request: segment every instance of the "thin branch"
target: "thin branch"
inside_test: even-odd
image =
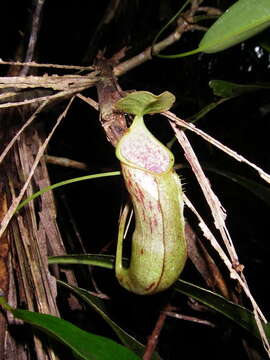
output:
[[[37,63],[33,61],[29,62],[11,61],[5,61],[1,59],[0,60],[0,65],[7,65],[24,66],[35,67],[52,68],[59,69],[74,70],[78,70],[85,71],[94,70],[94,67],[92,66],[88,66],[68,65],[55,64],[43,63]]]
[[[200,324],[209,326],[215,328],[216,326],[215,324],[207,320],[200,319],[196,317],[185,315],[169,311],[165,311],[165,314],[168,316],[173,317],[178,319],[192,322]]]
[[[265,317],[251,293],[247,282],[242,271],[243,267],[239,263],[237,254],[225,223],[224,210],[217,197],[212,190],[209,182],[203,172],[196,156],[183,130],[179,130],[176,126],[174,122],[170,122],[176,134],[176,136],[185,153],[185,155],[190,164],[202,190],[211,210],[214,220],[216,228],[219,230],[223,240],[232,260],[232,263],[204,223],[202,223],[202,219],[196,211],[195,212],[200,221],[200,225],[204,232],[204,235],[211,241],[211,245],[217,250],[221,258],[222,258],[230,273],[231,278],[237,280],[252,304],[256,320],[263,344],[269,356],[270,354],[270,346],[262,325],[261,320],[265,322],[267,321]],[[184,199],[186,204],[191,204],[186,197]],[[193,212],[196,209],[192,208]]]
[[[225,211],[218,199],[211,188],[209,181],[204,174],[197,158],[184,132],[176,127],[175,122],[170,122],[176,134],[178,140],[185,153],[185,155],[192,168],[194,173],[203,192],[206,200],[210,207],[216,228],[219,230],[221,235],[232,261],[232,263],[215,239],[211,244],[218,252],[224,261],[230,272],[231,277],[238,280],[241,285],[254,306],[260,314],[261,318],[265,321],[267,321],[253,298],[248,288],[246,281],[242,272],[242,266],[239,266],[239,263],[237,254],[231,239],[225,223]]]
[[[0,156],[0,164],[1,164],[7,154],[21,134],[24,130],[26,128],[31,124],[38,114],[42,111],[44,107],[48,104],[49,100],[47,99],[40,105],[30,117],[23,125],[20,129],[8,144]]]
[[[85,76],[75,75],[66,75],[62,76],[54,75],[50,76],[46,75],[40,76],[18,76],[4,77],[0,77],[0,88],[6,88],[13,87],[18,89],[37,88],[37,87],[44,88],[49,88],[55,90],[65,90],[85,88],[92,86],[98,81],[97,72],[93,72]]]
[[[164,309],[160,313],[159,317],[157,321],[153,331],[149,337],[146,345],[145,352],[143,356],[143,360],[151,360],[156,347],[158,342],[159,336],[163,327],[164,327],[165,322],[166,318],[167,317],[166,312],[172,310],[172,306],[169,304],[167,304]]]
[[[45,0],[36,0],[36,7],[33,14],[32,19],[32,27],[27,50],[25,58],[25,62],[31,62],[33,59],[37,42],[38,35],[41,23],[41,15],[43,7]],[[25,75],[28,73],[29,67],[30,66],[24,66],[20,73],[21,76]]]
[[[137,55],[125,61],[114,67],[114,73],[117,77],[122,75],[134,68],[141,65],[147,61],[152,59],[152,53],[157,54],[180,39],[183,33],[188,30],[191,26],[187,24],[183,19],[182,22],[173,33],[163,40],[157,43],[153,47],[151,46],[147,47],[147,48]]]
[[[58,157],[49,155],[45,155],[45,161],[48,163],[64,167],[77,168],[75,169],[85,170],[89,170],[89,169],[88,165],[82,162],[77,161],[63,157]]]
[[[86,88],[81,88],[77,89],[69,90],[65,91],[61,91],[55,94],[46,96],[42,96],[37,98],[29,99],[31,100],[26,100],[18,102],[10,102],[2,104],[0,104],[0,108],[8,108],[12,107],[23,106],[29,104],[31,104],[37,102],[49,100],[63,99],[65,97],[69,97],[76,94],[76,93],[84,90]]]
[[[222,248],[219,244],[202,218],[188,198],[184,194],[184,201],[185,203],[197,217],[199,221],[199,225],[204,235],[210,242],[213,248],[217,251],[221,258],[224,262],[230,273],[231,278],[237,280],[252,304],[253,308],[254,315],[258,328],[264,347],[270,357],[270,348],[268,340],[263,327],[262,322],[267,323],[267,321],[264,315],[259,307],[256,302],[251,293],[246,280],[243,275],[241,277],[235,269],[232,264],[230,260]]]
[[[139,54],[135,56],[130,59],[125,61],[114,67],[114,72],[115,76],[120,76],[124,74],[130,70],[142,64],[147,61],[152,59],[152,54],[159,54],[163,50],[177,41],[182,37],[183,33],[194,29],[197,25],[193,25],[193,17],[198,9],[198,2],[192,2],[197,4],[192,4],[191,9],[185,12],[184,17],[179,17],[178,24],[174,32],[173,32],[168,36],[164,39],[154,45],[147,48]],[[188,19],[188,23],[186,20],[184,19]]]
[[[244,162],[245,163],[257,171],[261,177],[262,178],[267,182],[270,183],[270,175],[267,173],[262,169],[253,163],[248,160],[244,157],[212,137],[206,133],[199,129],[193,124],[188,123],[171,112],[167,111],[162,113],[162,115],[163,115],[182,127],[186,128],[200,136],[210,143],[238,161],[240,162]]]
[[[79,98],[87,103],[96,110],[99,111],[99,104],[97,102],[92,99],[88,97],[86,97],[79,93],[80,94],[75,95]]]
[[[219,200],[212,190],[209,181],[204,174],[202,169],[196,156],[186,136],[183,131],[179,130],[174,122],[171,122],[171,125],[174,131],[179,142],[185,153],[186,158],[190,164],[207,201],[211,210],[214,221],[216,227],[220,232],[227,249],[232,261],[236,266],[239,262],[237,254],[230,236],[225,224],[226,213],[224,209]]]

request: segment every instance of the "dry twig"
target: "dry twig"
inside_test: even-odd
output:
[[[270,174],[267,173],[262,169],[255,164],[251,162],[244,157],[220,142],[201,130],[199,129],[193,124],[185,122],[184,120],[178,117],[170,111],[165,111],[167,112],[162,113],[163,115],[174,122],[181,127],[183,127],[195,133],[200,136],[208,142],[210,143],[238,161],[241,162],[245,163],[252,168],[256,170],[259,174],[266,182],[270,183]]]
[[[146,345],[145,352],[143,356],[143,360],[151,360],[156,347],[158,342],[159,336],[163,327],[165,323],[166,317],[167,317],[166,312],[172,310],[171,304],[167,304],[161,312],[155,326],[153,331],[149,337]]]
[[[36,0],[36,6],[34,12],[32,16],[32,28],[30,36],[26,54],[25,58],[25,62],[31,62],[34,56],[36,46],[38,37],[39,30],[41,25],[41,15],[42,13],[45,0]],[[28,72],[29,67],[28,66],[24,66],[21,71],[20,74],[22,76],[27,74]]]
[[[6,229],[19,204],[20,203],[25,192],[30,182],[36,168],[39,162],[41,157],[42,157],[47,146],[51,138],[58,126],[66,115],[67,112],[70,107],[74,97],[69,101],[69,102],[66,108],[65,109],[58,118],[56,122],[56,123],[52,129],[44,142],[40,148],[37,155],[27,179],[19,194],[13,201],[2,221],[1,223],[0,234],[0,238]]]
[[[46,63],[37,63],[34,61],[29,61],[31,62],[25,61],[27,62],[13,61],[5,61],[1,59],[0,60],[0,65],[4,65],[23,66],[44,68],[59,69],[70,70],[74,70],[87,71],[94,70],[94,67],[92,66],[86,66],[70,65],[66,65]]]
[[[170,311],[165,311],[165,314],[168,316],[173,317],[178,319],[192,322],[200,324],[209,326],[210,327],[216,327],[216,325],[211,322],[207,320],[200,319],[196,317],[185,315],[177,313]]]

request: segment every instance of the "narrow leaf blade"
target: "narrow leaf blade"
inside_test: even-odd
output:
[[[15,317],[24,321],[39,329],[65,345],[71,349],[75,355],[84,360],[137,360],[140,358],[131,351],[125,347],[107,338],[89,333],[81,329],[67,321],[50,315],[37,313],[26,310],[14,309],[11,311]]]
[[[57,280],[58,284],[65,287],[74,293],[78,296],[89,305],[98,313],[100,314],[113,330],[125,346],[126,346],[139,356],[142,357],[145,350],[145,346],[138,341],[132,336],[130,335],[119,326],[107,315],[104,303],[102,300],[93,295],[88,291],[84,289],[78,287],[72,286],[62,281]],[[161,359],[156,352],[151,359],[155,360]]]
[[[243,328],[247,330],[251,333],[258,338],[260,338],[260,336],[256,322],[253,313],[245,308],[230,301],[226,299],[220,295],[205,289],[182,280],[178,280],[175,285],[175,290],[193,298],[199,301],[209,307],[222,314],[226,317],[232,320]],[[264,324],[264,329],[269,340],[270,338],[270,324]]]
[[[262,31],[270,25],[270,0],[238,0],[207,30],[199,45],[199,50],[206,53],[212,53],[224,50],[241,42],[244,41]]]
[[[20,203],[17,208],[16,211],[18,211],[26,205],[31,201],[40,196],[46,192],[65,185],[72,184],[78,182],[87,180],[100,178],[120,175],[120,171],[116,171],[114,172],[110,172],[94,174],[73,178],[56,183],[44,188],[33,194]]]
[[[90,265],[97,266],[105,268],[112,269],[114,268],[114,256],[101,254],[70,254],[72,255],[52,256],[48,258],[48,263],[51,264],[69,264]]]
[[[228,98],[240,96],[249,93],[264,89],[270,89],[270,85],[266,84],[264,85],[250,84],[246,84],[244,85],[221,80],[212,80],[209,82],[209,86],[213,91],[214,95],[221,97]]]
[[[245,308],[230,301],[226,299],[220,295],[190,283],[183,280],[177,280],[174,286],[175,290],[181,293],[191,297],[199,301],[209,307],[220,313],[251,333],[258,338],[260,337],[254,316],[252,312]],[[109,255],[107,259],[100,260],[99,265],[103,267],[107,267],[110,262],[115,257],[110,256],[111,260],[109,260]],[[268,324],[264,324],[264,329],[269,340],[270,340],[270,323],[266,323]],[[88,261],[88,265],[91,265],[91,256],[94,260],[95,255],[89,255]],[[69,259],[66,259],[66,263],[68,263]],[[55,257],[55,262],[57,260]]]

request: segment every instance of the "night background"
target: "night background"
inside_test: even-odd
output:
[[[164,59],[156,57],[132,69],[117,79],[122,90],[146,90],[158,95],[167,89],[177,97],[171,111],[187,121],[207,105],[218,100],[209,86],[210,80],[223,80],[240,84],[261,84],[266,88],[232,98],[219,105],[196,122],[196,126],[269,173],[270,87],[269,71],[270,57],[267,47],[270,31],[265,31],[243,43],[215,54],[199,54],[178,59]],[[34,61],[44,63],[87,66],[93,64],[100,49],[108,59],[123,48],[127,48],[123,61],[131,58],[150,46],[158,32],[179,9],[184,1],[168,0],[59,1],[45,0],[43,8]],[[75,272],[78,286],[93,291],[93,278],[100,291],[111,298],[105,301],[108,314],[124,329],[144,344],[153,330],[161,310],[169,300],[179,313],[208,320],[216,326],[214,327],[168,317],[163,325],[156,350],[163,360],[204,357],[208,359],[266,359],[266,355],[259,341],[221,315],[205,307],[198,310],[187,297],[171,290],[157,295],[142,297],[129,293],[119,286],[112,271],[93,267],[90,281],[84,268],[76,267]],[[227,212],[226,222],[252,293],[265,315],[269,317],[269,283],[268,279],[269,249],[269,187],[254,170],[230,157],[193,133],[185,131],[212,187]],[[120,209],[127,197],[122,180],[118,177],[92,180],[62,187],[54,192],[57,214],[57,221],[67,253],[94,253],[115,254]],[[99,120],[98,112],[80,99],[75,97],[70,109],[49,143],[46,152],[50,156],[67,158],[86,164],[87,171],[47,163],[51,184],[67,179],[94,173],[119,170],[119,162],[115,156],[115,149],[108,141]],[[0,58],[7,61],[16,60],[23,61],[31,27],[34,1],[18,1],[13,3],[2,1],[0,7],[1,18],[0,25]],[[88,306],[83,305],[72,308],[68,290],[59,287],[57,302],[62,317],[91,332],[119,340],[100,316]],[[184,168],[177,171],[184,184],[184,190],[212,230],[216,234],[208,206],[177,140],[172,147],[176,163]],[[187,209],[184,216],[200,238],[223,275],[231,291],[250,309],[250,304],[235,282],[229,279],[229,274],[222,261],[199,230],[197,220]],[[34,124],[44,134],[48,133],[59,115],[65,109],[68,99],[55,102],[39,115]],[[161,52],[164,54],[178,54],[196,48],[203,35],[203,31],[194,30],[183,33],[181,39]],[[175,134],[164,117],[157,115],[154,119],[148,117],[147,125],[159,140],[165,144],[169,143]],[[180,278],[207,289],[207,285],[189,259]],[[217,0],[205,0],[201,5],[224,10],[235,1]],[[81,74],[70,70],[34,68],[34,75],[53,74]],[[258,185],[258,196],[233,180],[234,175],[254,182],[251,187]],[[1,126],[2,149],[16,132],[16,128],[10,131]],[[83,95],[98,101],[96,86],[83,90]],[[73,355],[60,346],[59,359],[73,359]],[[16,341],[24,344],[31,340],[25,338],[13,329]],[[174,21],[160,37],[170,35],[176,26]],[[2,77],[6,76],[11,67],[1,64],[0,71]],[[214,21],[208,19],[199,23],[208,28]],[[20,359],[39,359],[34,353],[25,356]],[[27,307],[24,301],[18,300],[18,307]],[[60,271],[60,278],[66,281],[65,272]],[[113,16],[109,17],[109,11],[115,6]]]

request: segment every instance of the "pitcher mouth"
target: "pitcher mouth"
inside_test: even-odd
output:
[[[131,131],[125,135],[122,139],[120,148],[121,156],[131,165],[148,171],[154,173],[159,174],[168,172],[171,168],[173,155],[170,152],[170,151],[159,143],[146,128],[137,128],[136,131]]]

